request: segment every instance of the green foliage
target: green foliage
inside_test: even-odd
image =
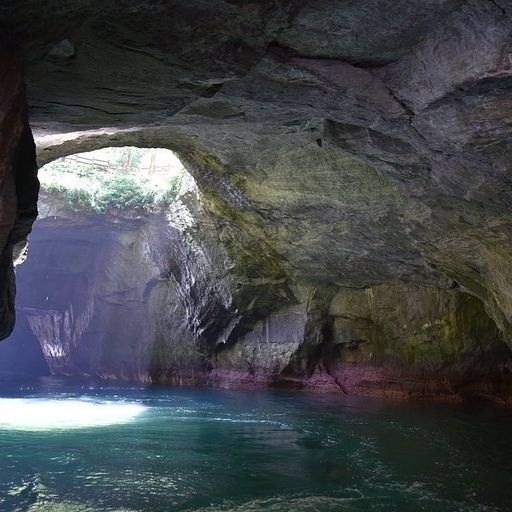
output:
[[[87,190],[78,188],[67,188],[64,186],[57,184],[50,184],[44,187],[44,189],[49,196],[55,197],[62,201],[65,207],[75,212],[98,213],[103,213],[100,208],[96,204],[94,194]]]
[[[47,165],[53,173],[71,173],[77,176],[82,177],[93,177],[96,173],[101,172],[99,168],[81,163],[72,162],[64,159],[59,159]]]
[[[97,167],[70,160],[58,160],[48,165],[40,174],[42,188],[50,196],[58,197],[66,207],[76,212],[103,214],[115,210],[146,212],[164,211],[175,200],[185,173],[184,169],[154,174],[144,174],[138,171],[137,166],[140,166],[145,150],[138,148],[120,148],[112,151],[109,170],[105,172],[105,167]]]
[[[159,194],[154,194],[154,199],[155,203],[159,209],[164,209],[174,202],[179,191],[183,177],[183,173],[179,175],[170,177],[163,191]]]
[[[86,190],[80,189],[72,189],[66,191],[67,205],[69,208],[76,212],[85,210],[86,211],[93,209],[94,202],[92,194]]]
[[[102,189],[98,198],[98,202],[102,211],[106,211],[111,208],[124,209],[139,209],[148,210],[152,209],[154,198],[154,194],[150,191],[144,190],[141,184],[127,176],[119,175],[114,175],[104,182],[104,186]]]

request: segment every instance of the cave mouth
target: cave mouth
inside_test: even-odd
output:
[[[45,165],[39,171],[41,190],[39,208],[43,215],[49,214],[45,208],[50,202],[63,209],[68,209],[78,213],[102,215],[122,215],[164,212],[176,198],[186,172],[180,160],[171,150],[125,146],[123,147],[109,147],[93,151],[75,154],[60,158]]]
[[[173,225],[181,216],[173,208],[180,195],[195,189],[195,183],[177,156],[169,149],[123,146],[73,154],[52,161],[39,169],[40,191],[38,205],[39,214],[29,238],[29,249],[17,267],[17,321],[12,335],[0,345],[0,377],[28,379],[48,375],[81,376],[107,378],[111,375],[111,362],[118,359],[114,353],[122,341],[131,347],[121,360],[119,372],[127,380],[139,380],[140,375],[147,375],[159,335],[155,334],[145,348],[133,348],[137,338],[143,338],[144,325],[151,322],[148,314],[162,304],[166,290],[161,285],[173,267],[170,244],[176,231]],[[93,345],[93,352],[82,349]],[[117,347],[109,351],[109,343]]]
[[[0,364],[19,374],[34,350],[34,364],[53,376],[26,387],[0,383],[0,511],[262,512],[368,510],[403,512],[414,510],[509,510],[512,496],[512,416],[509,409],[488,407],[481,399],[512,407],[512,351],[512,298],[511,161],[512,125],[512,0],[227,1],[65,1],[5,0],[0,7],[0,337],[7,338],[14,325],[16,287],[17,331],[1,348],[16,347],[16,361],[0,355]],[[121,145],[161,146],[177,150],[198,186],[194,190],[170,178],[154,184],[157,164],[133,163],[135,148],[115,158],[92,157],[93,167],[79,176],[80,152]],[[110,405],[134,404],[125,421],[110,423]],[[14,281],[13,262],[22,260],[27,235],[31,248]],[[42,184],[37,222],[38,161],[53,164],[39,171]],[[205,387],[250,389],[247,393]]]
[[[30,236],[28,258],[17,270],[17,325],[11,338],[0,346],[0,372],[14,368],[28,376],[50,375],[74,379],[87,378],[144,384],[279,387],[368,394],[388,393],[395,397],[454,397],[486,393],[507,394],[508,385],[501,387],[502,368],[508,368],[510,357],[495,325],[479,300],[456,289],[429,288],[403,283],[386,283],[363,289],[321,287],[315,292],[305,282],[301,287],[272,279],[246,279],[242,292],[226,290],[226,281],[241,272],[243,276],[259,275],[268,260],[255,258],[254,262],[229,252],[225,237],[234,235],[213,217],[231,199],[243,204],[230,188],[215,189],[197,173],[200,190],[178,157],[168,149],[120,146],[73,154],[54,160],[40,168],[39,217]],[[256,257],[259,238],[251,218],[245,243],[250,239]],[[304,325],[312,321],[321,334],[317,339]],[[245,309],[243,315],[230,304],[235,298]],[[274,262],[268,269],[269,276],[281,275]],[[407,384],[394,385],[397,376]],[[204,205],[215,208],[205,215]]]

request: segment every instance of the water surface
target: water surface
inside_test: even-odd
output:
[[[512,413],[486,404],[452,405],[395,402],[314,394],[143,388],[68,383],[45,378],[36,384],[3,384],[0,390],[0,510],[9,512],[190,511],[326,511],[512,511]]]

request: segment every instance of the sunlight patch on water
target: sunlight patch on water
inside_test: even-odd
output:
[[[130,422],[145,409],[142,405],[130,403],[90,402],[79,400],[57,400],[29,398],[25,399],[3,398],[0,402],[0,429],[37,430],[67,429],[105,426]]]

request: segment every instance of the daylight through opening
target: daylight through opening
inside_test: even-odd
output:
[[[45,208],[50,201],[60,208],[67,208],[76,212],[99,214],[126,214],[130,212],[152,212],[164,210],[174,201],[186,171],[180,161],[173,152],[165,149],[126,147],[107,148],[85,153],[81,153],[58,159],[44,166],[39,173],[41,188],[40,207]]]
[[[165,343],[171,336],[157,313],[179,302],[173,295],[171,273],[177,266],[172,252],[180,233],[174,224],[183,224],[184,208],[174,208],[181,189],[194,190],[194,182],[174,153],[165,149],[129,147],[109,148],[60,158],[42,167],[39,172],[41,187],[38,206],[39,216],[31,233],[27,260],[17,267],[17,323],[13,335],[0,346],[0,369],[4,374],[16,367],[16,375],[71,375],[151,382],[156,368],[165,363],[172,352]]]

